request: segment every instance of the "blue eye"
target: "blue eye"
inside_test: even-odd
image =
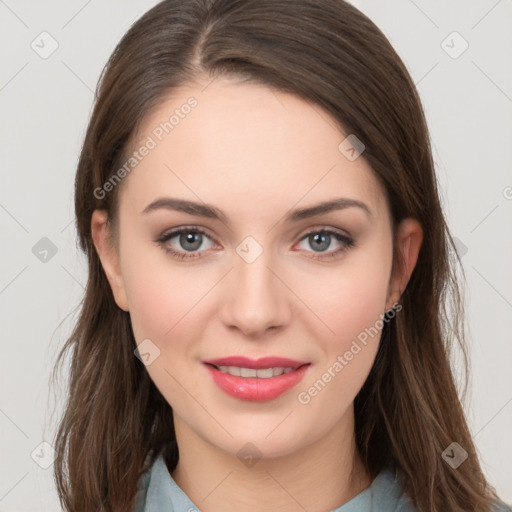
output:
[[[211,247],[199,251],[205,239],[212,240],[202,229],[195,227],[184,227],[162,235],[157,241],[166,252],[172,255],[172,257],[179,260],[190,259],[201,257],[201,252]],[[332,258],[347,250],[355,245],[355,241],[351,238],[343,234],[336,231],[325,229],[316,230],[308,233],[301,238],[300,242],[307,240],[310,247],[319,250],[311,251],[316,255],[307,257],[313,259],[321,259]],[[342,246],[334,251],[326,252],[334,239]],[[184,250],[176,250],[168,243],[176,237],[178,245]]]

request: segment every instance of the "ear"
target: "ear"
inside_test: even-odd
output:
[[[386,310],[389,310],[393,304],[399,302],[401,295],[405,289],[412,273],[416,265],[420,249],[423,239],[423,231],[420,223],[416,220],[411,218],[407,218],[400,223],[397,232],[397,251],[401,257],[394,262],[392,275],[390,280],[386,305]]]
[[[123,277],[121,272],[119,255],[110,238],[109,227],[107,223],[108,215],[105,210],[95,209],[92,215],[91,222],[91,233],[94,244],[103,268],[113,293],[114,298],[118,306],[125,311],[129,311]]]

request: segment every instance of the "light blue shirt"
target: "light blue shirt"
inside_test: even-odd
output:
[[[168,470],[161,453],[150,469],[141,476],[134,512],[200,512],[199,506],[193,503],[180,487],[175,482]],[[416,512],[408,497],[402,492],[400,483],[389,470],[380,473],[374,480],[371,485],[346,503],[335,509],[331,512]],[[496,512],[512,512],[511,508],[496,508]]]

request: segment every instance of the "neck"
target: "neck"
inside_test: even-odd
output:
[[[179,486],[200,509],[210,512],[230,512],[249,510],[256,512],[272,510],[281,512],[296,511],[302,509],[314,512],[334,509],[344,504],[370,485],[371,480],[357,453],[355,442],[352,416],[347,426],[341,423],[319,440],[285,456],[268,459],[263,457],[249,467],[243,464],[237,456],[221,450],[190,430],[179,418],[175,416],[175,428],[180,454],[178,465],[172,473],[173,478]]]

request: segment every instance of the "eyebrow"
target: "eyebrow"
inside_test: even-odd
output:
[[[159,209],[167,209],[185,213],[196,216],[215,219],[227,224],[229,223],[226,214],[214,206],[203,203],[168,197],[164,197],[155,200],[151,203],[143,210],[142,214],[146,214]],[[319,203],[310,207],[292,210],[285,215],[285,222],[295,222],[322,214],[354,207],[361,208],[371,219],[372,215],[371,209],[363,202],[358,200],[346,198],[338,198],[325,202]]]

